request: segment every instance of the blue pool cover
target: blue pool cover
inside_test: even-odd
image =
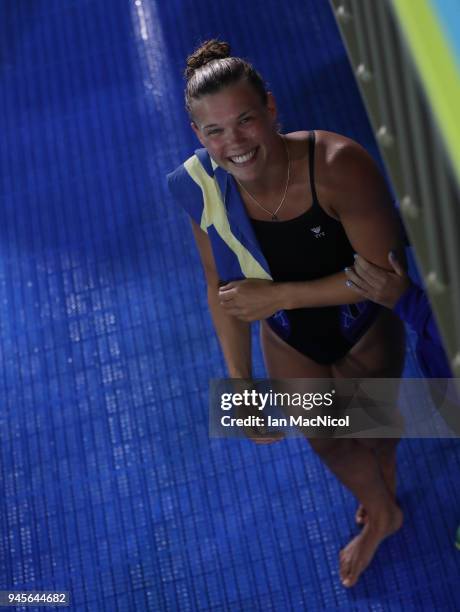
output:
[[[353,591],[343,589],[338,579],[337,554],[356,530],[353,521],[355,501],[324,468],[302,439],[262,447],[243,440],[209,440],[207,429],[207,393],[209,376],[224,376],[224,367],[206,308],[205,285],[187,219],[167,194],[163,177],[197,146],[182,107],[182,71],[185,57],[202,39],[217,36],[230,41],[236,54],[250,58],[265,75],[277,98],[284,130],[319,128],[348,134],[378,155],[327,0],[211,0],[3,0],[0,9],[0,290],[0,590],[69,590],[73,610],[94,612],[135,611],[277,611],[370,610],[374,611],[459,610],[460,553],[452,546],[456,527],[460,521],[459,446],[455,440],[404,441],[399,448],[399,497],[407,519],[402,531],[382,545],[373,563]],[[406,375],[417,376],[412,344],[408,348]],[[260,352],[256,350],[256,375],[263,375]]]

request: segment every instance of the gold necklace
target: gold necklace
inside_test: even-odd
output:
[[[286,185],[284,191],[282,198],[277,208],[274,212],[268,209],[258,202],[256,198],[235,178],[238,184],[245,192],[255,203],[261,209],[271,216],[272,221],[279,221],[277,214],[283,205],[285,201],[289,184],[290,178],[290,172],[291,162],[289,152],[284,136],[280,134],[285,148],[288,162],[287,177]]]

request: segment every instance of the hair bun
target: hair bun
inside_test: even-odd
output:
[[[201,67],[214,60],[226,58],[230,56],[230,46],[228,43],[215,39],[213,39],[205,42],[188,57],[185,72],[185,76],[188,81],[191,78],[195,71]]]

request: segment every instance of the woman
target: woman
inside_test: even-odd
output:
[[[250,321],[261,320],[261,342],[269,378],[400,377],[404,358],[403,326],[393,314],[367,302],[363,303],[345,283],[344,267],[352,265],[354,249],[384,268],[388,249],[401,250],[399,226],[384,182],[370,156],[356,143],[332,132],[298,132],[282,135],[278,132],[275,100],[254,68],[242,59],[230,56],[229,46],[216,40],[207,42],[187,59],[185,98],[193,129],[203,147],[168,177],[171,192],[191,216],[193,231],[206,274],[209,307],[231,378],[251,378]],[[395,441],[309,440],[324,462],[360,501],[356,519],[364,528],[340,553],[340,576],[344,587],[354,585],[384,538],[401,528],[402,513],[395,500]]]

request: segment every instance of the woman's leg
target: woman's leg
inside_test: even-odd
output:
[[[400,439],[387,439],[371,440],[359,440],[357,443],[375,455],[380,473],[387,489],[388,497],[382,496],[380,503],[357,496],[361,503],[356,514],[356,521],[364,525],[363,531],[348,544],[340,553],[340,575],[345,585],[354,584],[371,559],[378,545],[384,538],[393,533],[401,526],[403,517],[400,509],[396,503],[396,450]],[[382,378],[400,378],[403,369],[405,354],[405,336],[403,323],[388,310],[384,310],[376,322],[346,356],[331,367],[335,378],[359,378],[363,377]],[[395,406],[392,417],[402,423],[402,419],[397,409],[395,397]]]
[[[399,378],[402,373],[405,357],[405,332],[403,323],[389,311],[385,309],[376,322],[344,358],[332,366],[332,370],[334,378]],[[399,442],[399,438],[377,439],[379,440],[364,439],[359,442],[372,449],[376,454],[382,475],[393,498],[396,496],[396,450]],[[362,504],[358,509],[356,515],[356,522],[363,525],[367,519],[367,514]],[[402,425],[402,418],[397,409],[395,396],[395,406],[392,417]]]
[[[354,440],[313,439],[310,443],[314,449],[342,483],[355,494],[367,511],[369,519],[361,534],[356,538],[341,552],[340,563],[341,580],[346,587],[355,584],[360,574],[368,565],[381,541],[400,527],[403,515],[392,499],[384,480],[374,450]],[[371,376],[379,371],[379,366],[390,361],[385,354],[388,349],[386,340],[383,347],[375,347],[375,342],[383,341],[382,334],[390,335],[395,325],[392,321],[387,322],[384,315],[382,322],[378,321],[373,327],[376,331],[369,330],[356,346],[356,350],[348,362],[342,361],[335,372],[332,368],[318,364],[283,342],[264,322],[261,326],[261,337],[263,352],[268,373],[271,378],[314,378],[331,377],[335,373],[345,375],[345,369],[348,363],[356,363],[353,377]],[[370,359],[373,365],[369,369],[365,362],[361,368],[363,360]],[[401,334],[395,331],[394,337],[399,339]]]

